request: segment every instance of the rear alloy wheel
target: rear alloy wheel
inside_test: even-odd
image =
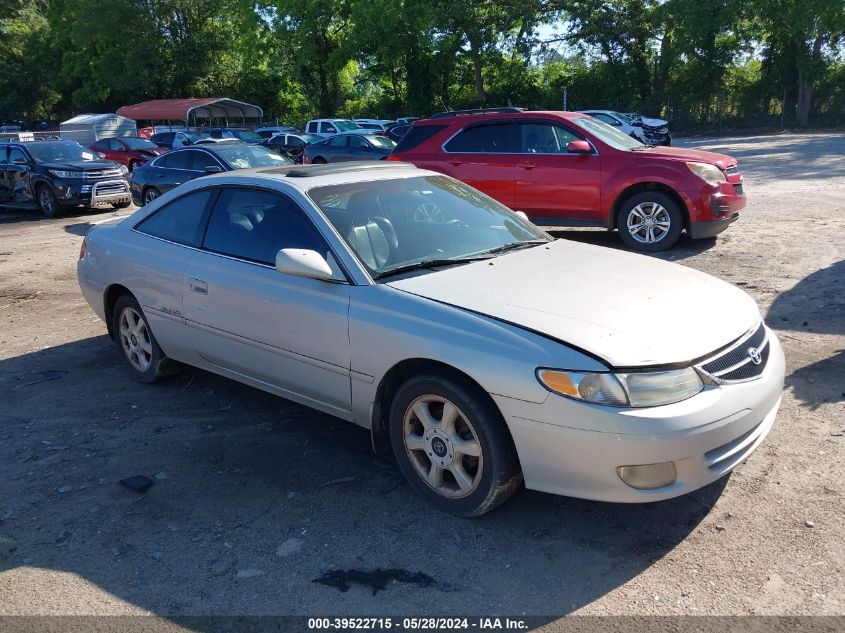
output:
[[[413,488],[439,509],[460,516],[476,516],[486,513],[505,501],[518,489],[522,479],[515,450],[503,419],[494,406],[463,381],[449,376],[422,375],[410,379],[396,393],[390,407],[390,434],[392,446],[401,471]]]
[[[166,359],[150,329],[142,310],[136,300],[130,295],[124,295],[117,300],[112,313],[113,317],[113,330],[116,342],[122,353],[124,359],[134,377],[141,382],[150,383],[157,381],[166,374]]]
[[[160,196],[160,192],[154,187],[150,187],[144,191],[142,198],[143,205],[146,205],[152,202]]]
[[[683,221],[681,213],[676,202],[666,194],[656,191],[645,191],[631,197],[621,205],[617,219],[617,227],[622,241],[631,249],[644,252],[658,252],[672,247],[679,240],[683,227]]]
[[[37,200],[39,208],[43,215],[48,218],[52,218],[56,216],[60,207],[52,189],[49,185],[43,184],[38,188],[37,195]]]

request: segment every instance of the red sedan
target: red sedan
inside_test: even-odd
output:
[[[94,151],[101,153],[108,160],[123,164],[131,171],[160,155],[164,154],[167,150],[157,146],[150,141],[139,137],[116,137],[101,140],[89,147]]]

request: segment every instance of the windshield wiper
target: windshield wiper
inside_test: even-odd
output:
[[[482,260],[491,259],[492,255],[485,254],[453,258],[429,259],[404,265],[373,275],[373,279],[379,279],[411,271],[428,268],[442,267],[473,262]]]
[[[528,248],[536,245],[549,243],[549,240],[537,239],[529,240],[518,242],[509,243],[484,251],[485,254],[493,255],[502,253],[513,250],[518,250],[524,248]]]

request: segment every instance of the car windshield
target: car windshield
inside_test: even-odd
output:
[[[396,145],[396,143],[390,139],[382,136],[373,135],[367,137],[370,142],[376,147],[379,148],[388,149],[392,150]]]
[[[618,112],[612,112],[613,115],[627,124],[631,124],[633,119],[631,117],[626,114]]]
[[[250,131],[235,131],[235,136],[245,141],[259,141],[263,140],[263,137],[257,133]]]
[[[337,120],[332,122],[336,127],[339,131],[349,131],[359,129],[359,127],[356,123],[352,121],[342,120]]]
[[[157,146],[153,143],[147,140],[140,138],[122,138],[121,141],[132,150],[157,149]]]
[[[445,176],[419,176],[312,188],[308,194],[374,277],[384,277],[394,271],[432,262],[442,266],[485,255],[492,257],[491,251],[501,251],[530,246],[538,241],[546,242],[552,239],[529,222],[495,200],[460,182]]]
[[[616,149],[623,150],[637,150],[645,148],[645,145],[613,127],[591,116],[586,116],[572,119],[572,122],[599,138],[600,140]]]
[[[218,145],[215,153],[231,167],[234,169],[240,169],[257,167],[276,166],[290,164],[290,161],[275,153],[261,146],[236,144],[230,146]]]
[[[73,141],[51,141],[28,144],[27,149],[37,163],[61,162],[76,161],[90,161],[98,159],[92,151]]]

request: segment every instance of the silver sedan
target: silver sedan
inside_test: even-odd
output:
[[[120,222],[97,226],[85,237],[77,275],[86,300],[105,323],[129,369],[141,382],[155,382],[181,363],[199,367],[323,411],[370,429],[376,450],[391,450],[412,487],[442,510],[465,516],[484,514],[508,498],[524,484],[527,488],[597,500],[635,503],[670,498],[704,486],[731,471],[761,443],[773,425],[783,388],[784,356],[776,336],[762,321],[755,302],[738,288],[685,267],[629,253],[554,239],[496,201],[451,178],[398,163],[349,163],[337,165],[253,169],[204,177],[183,185]]]

